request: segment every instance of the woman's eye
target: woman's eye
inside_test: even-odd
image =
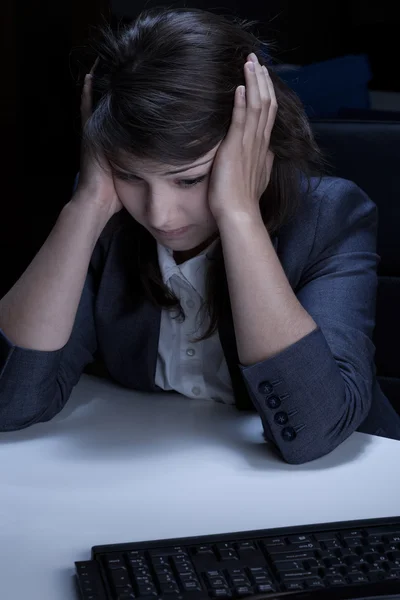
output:
[[[181,185],[184,187],[192,187],[201,182],[205,180],[207,176],[205,175],[201,176],[200,176],[194,179],[191,179],[181,180]]]
[[[178,182],[182,187],[192,187],[206,179],[207,175],[203,175],[193,179],[183,179]],[[136,175],[125,173],[119,173],[115,176],[120,180],[130,182],[134,182],[134,183],[142,181],[142,179]]]

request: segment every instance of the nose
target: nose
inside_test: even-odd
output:
[[[168,192],[164,193],[150,193],[148,197],[147,206],[147,216],[150,227],[161,230],[170,230],[180,227],[179,222],[176,198]]]

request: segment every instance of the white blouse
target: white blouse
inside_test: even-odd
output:
[[[211,400],[225,403],[234,404],[234,397],[230,376],[217,330],[211,338],[198,342],[189,341],[192,336],[197,337],[205,331],[209,323],[208,316],[201,325],[203,313],[200,309],[205,296],[205,282],[210,253],[218,241],[214,242],[200,254],[179,265],[175,262],[172,251],[157,243],[159,265],[164,283],[171,289],[180,301],[186,317],[184,322],[175,309],[163,309],[162,311],[155,384],[165,391],[173,390],[187,397]]]

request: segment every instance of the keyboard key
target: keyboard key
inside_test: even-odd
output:
[[[280,572],[296,570],[304,571],[306,570],[303,565],[302,562],[298,561],[276,561],[275,564],[276,569]]]
[[[345,531],[339,532],[339,536],[340,535],[342,539],[347,540],[355,538],[363,538],[364,536],[362,530],[351,530],[349,531]]]
[[[253,592],[253,588],[249,586],[247,586],[243,585],[245,586],[240,586],[235,588],[235,595],[240,596],[244,595],[242,596],[251,595]]]
[[[145,585],[152,584],[152,580],[151,576],[137,576],[139,577],[135,577],[135,582],[136,580],[137,585],[142,586],[140,585]]]
[[[192,581],[182,581],[182,585],[185,591],[189,592],[190,591],[201,591],[201,587],[198,581],[196,580]]]
[[[167,557],[157,557],[153,558],[151,562],[152,562],[153,566],[169,566],[169,558]],[[142,563],[140,566],[141,566],[144,564]]]
[[[118,594],[117,599],[118,600],[134,600],[135,598],[135,596],[133,592],[127,592],[129,593]]]
[[[366,575],[362,574],[358,575],[349,575],[348,578],[350,583],[368,583],[369,581],[368,577]]]
[[[140,568],[147,566],[145,559],[138,559],[128,558],[128,563],[133,569]]]
[[[228,587],[227,583],[225,579],[221,577],[216,577],[218,578],[211,578],[207,581],[209,581],[209,585],[213,588],[226,587],[224,586]]]
[[[285,583],[285,587],[287,591],[297,591],[304,590],[304,586],[302,581],[293,581]]]
[[[395,570],[391,571],[387,574],[387,579],[400,579],[400,568],[399,570]]]
[[[128,552],[127,553],[127,558],[130,560],[145,560],[144,553],[143,551],[130,551]]]
[[[218,588],[210,591],[210,594],[214,597],[218,598],[231,597],[232,595],[231,591],[227,588]]]
[[[233,543],[221,543],[216,545],[218,551],[223,550],[229,550],[234,551],[234,548]]]
[[[130,580],[126,569],[124,568],[120,568],[122,569],[117,569],[109,571],[109,575],[112,582],[115,588],[121,587],[125,587],[129,585],[130,585]]]
[[[338,540],[328,540],[323,542],[326,549],[328,549],[343,548]]]
[[[332,586],[335,586],[346,585],[346,582],[344,578],[340,576],[329,576],[325,578],[326,583],[327,583]]]
[[[173,583],[176,581],[174,577],[171,575],[163,574],[159,574],[161,575],[157,575],[157,579],[160,584],[163,583]]]
[[[381,544],[382,542],[382,536],[372,535],[371,535],[367,537],[368,544]]]
[[[218,551],[219,556],[220,560],[238,560],[238,556],[235,550],[223,549]]]
[[[151,557],[164,557],[173,556],[181,554],[183,554],[187,555],[187,554],[186,550],[182,547],[178,547],[162,548],[154,550],[150,550],[149,553]]]
[[[346,540],[346,546],[349,548],[363,547],[363,540],[360,538],[352,538]]]
[[[275,586],[271,585],[273,584],[266,583],[262,583],[262,584],[257,585],[257,592],[262,593],[275,592],[276,590]]]
[[[314,538],[318,541],[322,541],[324,542],[330,540],[337,540],[337,537],[336,532],[325,532],[323,533],[318,533],[314,534]]]
[[[198,579],[195,573],[194,572],[192,573],[179,574],[179,579],[183,581],[188,581],[195,580],[197,581]]]
[[[234,577],[230,577],[230,580],[233,586],[244,586],[249,585],[250,582],[248,580],[245,576],[236,576]]]
[[[134,576],[137,577],[150,577],[150,571],[148,567],[143,567],[134,570]]]
[[[171,567],[169,566],[164,566],[166,567],[160,566],[159,567],[155,567],[155,569],[154,569],[157,575],[167,574],[172,575],[173,575],[173,572]]]
[[[316,555],[314,551],[287,552],[286,550],[278,553],[272,552],[271,551],[270,556],[273,561],[278,560],[306,560],[315,558]]]
[[[244,569],[236,568],[234,569],[230,569],[228,570],[228,574],[231,576],[238,576],[245,575],[245,573]]]
[[[268,573],[267,569],[264,567],[250,567],[249,570],[253,575],[256,574],[263,574]]]
[[[301,577],[303,580],[307,577],[314,577],[314,573],[310,571],[305,571],[301,572],[297,571],[290,571],[288,572],[283,572],[281,576],[282,580],[286,582],[291,581],[289,580],[298,579]]]
[[[236,547],[239,552],[251,552],[256,551],[256,547],[254,543],[252,542],[241,542],[237,544]]]
[[[194,553],[198,555],[206,555],[204,556],[210,555],[214,555],[214,551],[211,545],[200,545],[202,546],[198,546],[193,549]]]
[[[325,588],[325,585],[322,579],[318,578],[314,578],[316,579],[308,579],[306,583],[307,584],[307,588],[312,589],[318,589]]]
[[[178,564],[177,566],[176,564],[176,569],[179,574],[193,573],[194,571],[192,566],[190,565],[184,565]]]
[[[120,555],[106,554],[103,559],[105,564],[107,568],[112,569],[126,568],[125,567],[125,562],[122,555]]]
[[[265,546],[267,549],[279,546],[287,546],[287,544],[284,537],[276,537],[274,538],[268,538],[263,542]]]
[[[356,567],[348,567],[347,570],[347,574],[348,576],[352,575],[356,576],[357,575],[364,575],[365,573]]]
[[[294,536],[288,536],[288,540],[290,544],[296,544],[311,543],[312,541],[311,536],[305,535],[296,535]]]
[[[206,575],[208,578],[213,577],[223,576],[222,572],[218,570],[209,570],[211,571],[206,571]]]
[[[161,583],[160,587],[162,594],[171,594],[179,593],[180,591],[178,585],[175,583]]]
[[[156,596],[158,595],[155,587],[153,584],[148,584],[146,585],[142,585],[138,586],[139,594],[139,596]]]
[[[399,533],[392,535],[387,536],[387,540],[389,544],[395,543],[394,544],[400,543],[400,531]]]
[[[378,527],[366,528],[365,532],[369,535],[383,535],[387,536],[392,535],[399,535],[400,537],[400,527],[398,526],[386,526],[381,527]]]
[[[265,583],[270,582],[270,578],[269,575],[265,574],[260,574],[258,575],[253,575],[252,578],[255,583]]]

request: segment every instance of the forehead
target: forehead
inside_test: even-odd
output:
[[[189,162],[173,165],[161,162],[146,160],[142,159],[139,157],[122,152],[118,154],[117,162],[112,165],[116,168],[125,170],[126,171],[133,171],[142,173],[160,175],[166,172],[181,169],[185,169],[194,168],[198,164],[203,163],[207,161],[211,161],[214,157],[221,142],[208,152],[197,159]]]

